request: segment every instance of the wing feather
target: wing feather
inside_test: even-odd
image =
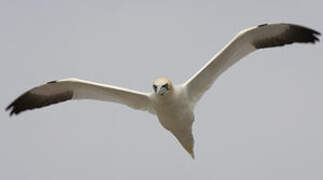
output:
[[[235,63],[250,53],[258,49],[274,47],[281,46],[288,44],[297,43],[314,43],[320,40],[316,37],[320,35],[320,33],[316,31],[309,28],[298,25],[292,24],[285,24],[282,23],[278,24],[264,24],[244,30],[239,33],[218,53],[199,71],[183,84],[186,88],[188,94],[194,104],[199,100],[206,90],[208,90],[213,83],[217,78],[222,73]]]
[[[5,110],[10,111],[10,115],[16,114],[16,115],[26,110],[34,109],[43,107],[62,102],[69,100],[80,99],[89,99],[113,102],[123,104],[135,109],[144,110],[154,113],[154,111],[152,108],[148,93],[143,93],[132,90],[117,87],[113,86],[96,83],[82,80],[71,78],[57,81],[52,81],[43,85],[34,88],[26,92],[13,101]]]

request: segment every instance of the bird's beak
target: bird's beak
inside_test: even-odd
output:
[[[167,89],[161,86],[158,86],[156,91],[158,95],[164,95],[166,93]]]

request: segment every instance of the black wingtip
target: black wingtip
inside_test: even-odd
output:
[[[10,105],[7,106],[6,111],[10,111],[9,114],[10,117],[14,115],[18,115],[19,114],[23,111],[28,110],[26,109],[31,109],[31,108],[27,106],[35,101],[35,100],[32,99],[32,94],[28,92],[26,92],[24,93],[13,101]]]
[[[5,108],[5,111],[9,111],[9,115],[10,117],[14,115],[17,115],[21,112],[16,110],[18,109],[15,108],[16,100],[14,101]]]
[[[32,109],[39,108],[53,104],[54,104],[72,99],[73,95],[73,91],[71,91],[67,90],[67,91],[57,93],[50,96],[35,94],[28,91],[17,98],[6,108],[7,111],[11,111],[9,113],[10,116],[15,115],[17,115],[26,110],[30,110]]]
[[[321,33],[312,29],[311,29],[313,31],[313,35],[314,34],[318,36],[321,36]]]
[[[9,116],[17,115],[26,110],[31,109],[37,108],[41,107],[42,104],[47,105],[51,103],[49,102],[47,102],[46,99],[40,100],[41,98],[41,96],[34,95],[32,94],[28,91],[29,92],[26,92],[17,98],[10,104],[5,108],[5,111],[9,111]],[[48,82],[45,84],[51,84],[56,83],[59,81],[55,80],[53,81]],[[54,103],[56,102],[54,99]]]
[[[294,24],[290,24],[290,28],[292,33],[295,33],[296,37],[297,35],[298,37],[299,42],[307,42],[315,44],[315,43],[320,41],[319,36],[321,36],[321,33],[313,29],[303,26]]]
[[[5,111],[10,111],[9,114],[10,117],[13,115],[13,110],[11,109],[13,105],[13,103],[10,104],[5,108]],[[11,110],[11,111],[10,110]]]
[[[5,111],[7,111],[11,108],[11,104],[9,105],[5,108]]]
[[[12,110],[9,114],[10,118],[11,117],[15,114],[17,114]]]
[[[319,36],[321,36],[321,33],[313,30],[313,35],[312,33],[313,37],[313,43],[320,42]]]
[[[318,36],[321,36],[321,33],[317,31],[313,30],[314,42],[315,43],[316,42],[320,42],[320,38],[319,40]]]
[[[276,26],[278,27],[282,25],[286,27],[288,27],[285,31],[280,34],[273,36],[269,38],[260,38],[254,41],[253,44],[257,49],[274,47],[283,46],[288,44],[297,43],[306,43],[315,44],[315,43],[320,41],[319,37],[321,33],[317,31],[307,27],[295,24],[279,23],[277,24],[263,24],[256,26],[259,28],[270,28]]]

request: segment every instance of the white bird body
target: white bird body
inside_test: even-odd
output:
[[[296,43],[314,43],[319,40],[316,36],[320,35],[320,33],[311,29],[302,26],[290,24],[265,24],[243,30],[206,64],[203,68],[182,84],[177,85],[173,85],[171,81],[166,78],[159,78],[153,82],[154,93],[145,93],[123,88],[81,80],[73,78],[50,82],[40,86],[33,88],[20,96],[9,105],[6,110],[11,110],[10,115],[14,114],[18,114],[23,111],[50,105],[68,100],[79,99],[90,99],[113,102],[123,104],[135,109],[147,111],[153,114],[156,114],[162,126],[174,135],[189,154],[194,158],[194,140],[192,132],[192,127],[194,120],[194,108],[196,104],[202,96],[211,86],[218,77],[221,74],[236,62],[255,50],[263,48],[282,46],[286,44]]]
[[[180,85],[178,86],[174,86],[174,90],[169,93],[166,97],[160,96],[153,94],[151,99],[153,103],[153,107],[158,117],[159,121],[163,127],[171,132],[179,141],[186,150],[190,153],[193,158],[194,156],[193,147],[194,141],[192,133],[192,125],[194,121],[193,105],[192,104],[187,96],[186,90],[184,86]]]

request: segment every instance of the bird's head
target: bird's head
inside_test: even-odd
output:
[[[163,96],[169,93],[173,90],[172,82],[169,79],[165,78],[159,78],[153,81],[153,88],[155,93],[160,96]]]

